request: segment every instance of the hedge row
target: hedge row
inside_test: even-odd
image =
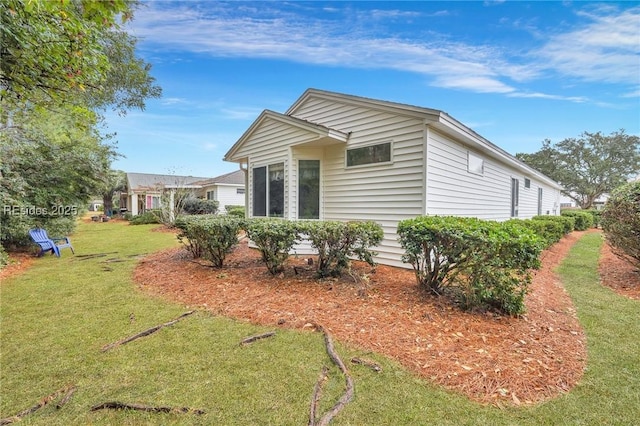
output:
[[[200,215],[202,216],[185,216],[178,219],[175,224],[180,230],[178,238],[196,258],[204,258],[209,260],[217,267],[222,267],[226,255],[237,245],[239,232],[245,231],[247,235],[256,245],[267,268],[271,274],[276,275],[283,271],[284,265],[294,245],[304,239],[309,240],[318,253],[318,261],[316,265],[316,272],[319,277],[338,276],[349,266],[349,259],[353,257],[374,265],[373,257],[377,254],[370,249],[379,244],[383,237],[382,227],[371,221],[346,222],[328,221],[291,221],[276,219],[245,219],[229,216]]]
[[[613,191],[605,206],[602,216],[602,225],[607,241],[617,254],[628,261],[637,268],[640,269],[640,181],[626,183]]]
[[[423,216],[402,221],[398,225],[399,242],[404,249],[403,261],[412,265],[418,285],[428,291],[438,295],[450,290],[460,302],[463,309],[494,308],[511,315],[518,315],[524,312],[524,297],[531,279],[530,270],[540,266],[539,256],[543,247],[541,239],[531,230],[517,222],[499,222],[460,217]]]

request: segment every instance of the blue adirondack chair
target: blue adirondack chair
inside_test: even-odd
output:
[[[42,256],[46,252],[50,251],[58,257],[60,257],[60,249],[66,247],[70,248],[73,254],[75,254],[74,250],[68,237],[56,238],[50,238],[47,234],[46,230],[41,228],[36,228],[29,230],[29,234],[33,241],[40,246],[41,252],[37,255]]]

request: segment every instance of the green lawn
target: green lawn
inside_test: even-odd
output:
[[[191,309],[141,293],[130,278],[138,256],[177,244],[174,235],[149,231],[153,226],[130,226],[117,222],[81,224],[72,239],[77,255],[114,252],[105,256],[82,260],[65,249],[62,258],[46,257],[38,260],[23,274],[6,280],[0,287],[0,417],[10,416],[37,403],[39,399],[69,384],[79,388],[70,401],[59,410],[52,404],[22,419],[24,424],[45,425],[209,424],[222,425],[306,425],[311,394],[323,365],[332,366],[322,396],[321,412],[330,408],[343,392],[344,380],[327,356],[320,333],[277,329],[277,336],[240,347],[242,338],[271,329],[198,312],[152,335],[103,353],[102,346],[172,319]],[[601,236],[587,233],[577,244],[559,270],[588,335],[589,368],[580,384],[568,394],[536,407],[500,409],[478,405],[459,395],[445,391],[409,373],[394,362],[376,354],[366,353],[335,343],[343,360],[357,355],[378,361],[384,369],[380,374],[360,366],[349,366],[355,382],[355,397],[334,420],[335,425],[465,425],[557,425],[632,425],[638,420],[640,403],[640,303],[619,296],[599,286],[596,269]],[[106,410],[91,412],[90,406],[109,401],[165,406],[188,407],[205,410],[207,414],[164,414]]]

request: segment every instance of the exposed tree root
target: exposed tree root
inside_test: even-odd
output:
[[[327,379],[328,372],[328,368],[324,365],[322,371],[314,387],[310,409],[308,426],[314,426],[317,424],[315,422],[318,415],[318,411],[320,396],[321,398],[322,388]]]
[[[95,405],[91,407],[91,411],[95,411],[105,409],[109,409],[122,410],[126,409],[157,413],[183,413],[185,414],[190,413],[200,415],[207,413],[203,410],[186,407],[178,407],[156,406],[150,406],[141,404],[129,403],[124,403],[115,401],[111,401]]]
[[[21,420],[22,418],[39,410],[58,398],[61,394],[65,393],[65,397],[63,399],[64,403],[66,403],[70,397],[70,393],[72,394],[76,387],[72,387],[68,387],[62,388],[47,396],[43,398],[36,404],[10,417],[0,419],[0,425],[7,425]],[[61,402],[59,405],[61,404],[64,405],[61,400]]]
[[[244,339],[240,342],[240,345],[246,345],[251,343],[257,340],[266,338],[274,336],[277,333],[274,331],[270,331],[272,332],[268,332],[248,337]]]
[[[83,254],[75,256],[80,261],[98,258],[101,257],[105,257],[108,255],[112,254],[116,254],[119,252],[115,251],[113,252],[98,253],[90,254]]]
[[[151,334],[165,327],[170,326],[174,324],[183,318],[192,314],[196,311],[192,310],[181,315],[175,319],[166,323],[160,324],[156,326],[150,328],[144,331],[139,333],[116,342],[111,343],[106,345],[102,347],[102,353],[119,346],[123,345],[137,339]]]
[[[360,358],[356,357],[353,357],[350,361],[354,364],[358,364],[363,365],[370,368],[371,369],[376,372],[381,372],[382,368],[376,363],[370,360]]]
[[[308,424],[316,426],[327,426],[331,421],[344,407],[354,397],[354,382],[345,365],[336,352],[333,343],[331,336],[326,332],[322,326],[315,325],[316,329],[323,333],[327,352],[332,361],[345,376],[346,386],[345,392],[331,409],[326,413],[316,422],[316,414],[319,396],[319,394],[316,399],[316,388],[320,392],[321,385],[316,384],[314,391],[314,396],[312,399],[312,406],[310,411],[314,416]]]
[[[56,408],[59,409],[63,407],[71,398],[77,389],[77,387],[75,386],[71,386],[66,389],[66,392],[62,399],[56,404]]]

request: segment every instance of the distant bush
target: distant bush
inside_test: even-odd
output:
[[[318,252],[318,260],[316,268],[316,272],[319,277],[340,276],[349,265],[351,256],[363,261],[371,265],[375,265],[373,258],[377,253],[370,249],[382,242],[383,234],[381,226],[372,221],[353,222],[324,221],[300,222],[298,230],[310,240],[311,244]]]
[[[194,198],[186,198],[182,204],[182,209],[184,213],[192,215],[215,214],[218,210],[219,202],[214,200],[209,200]]]
[[[245,218],[245,208],[244,206],[236,205],[226,205],[225,208],[227,215],[241,218]]]
[[[219,268],[223,266],[226,256],[238,243],[238,235],[245,221],[232,217],[211,215],[194,215],[192,216],[182,216],[176,220],[175,226],[181,230],[177,237],[180,242],[185,245],[195,258],[204,258],[212,262],[212,265]]]
[[[401,221],[398,226],[399,241],[404,250],[403,261],[412,265],[419,286],[434,294],[441,295],[446,290],[454,291],[464,309],[485,308],[494,308],[510,315],[518,315],[524,312],[524,297],[531,279],[530,269],[539,267],[539,257],[542,247],[541,239],[532,231],[518,223],[501,223],[473,218],[425,216]]]
[[[0,214],[0,242],[6,249],[10,250],[26,248],[32,245],[33,243],[29,236],[28,231],[33,228],[39,227],[45,229],[50,237],[60,237],[72,234],[76,226],[76,216],[32,216],[21,214],[10,215]]]
[[[602,214],[602,226],[607,240],[616,253],[636,266],[640,269],[640,181],[630,183],[626,184],[614,190],[605,205]]]
[[[550,221],[560,223],[563,229],[563,236],[573,231],[575,227],[575,218],[567,216],[543,215],[539,215],[534,217],[530,220],[543,221]]]
[[[157,224],[162,223],[158,212],[151,210],[149,210],[141,214],[135,216],[131,216],[129,221],[131,225]]]
[[[0,270],[2,270],[9,262],[9,258],[7,253],[2,245],[0,245]]]
[[[27,247],[32,244],[31,240],[28,233],[29,229],[34,228],[35,224],[34,218],[26,215],[16,215],[0,214],[0,243],[9,250],[11,250],[22,247]]]
[[[543,240],[545,249],[549,247],[562,239],[565,234],[564,225],[560,221],[548,220],[512,219],[506,222],[512,223],[516,223],[531,230]]]
[[[593,219],[593,227],[599,227],[601,223],[602,210],[596,209],[589,209],[585,211],[592,215]]]
[[[262,260],[271,274],[276,275],[284,270],[284,263],[288,259],[290,251],[300,236],[297,222],[280,219],[258,219],[254,218],[247,221],[246,231],[248,236],[256,245],[261,254]]]
[[[592,214],[585,210],[564,210],[561,212],[561,216],[566,217],[570,217],[574,218],[574,230],[579,231],[583,231],[593,227],[594,219]]]

